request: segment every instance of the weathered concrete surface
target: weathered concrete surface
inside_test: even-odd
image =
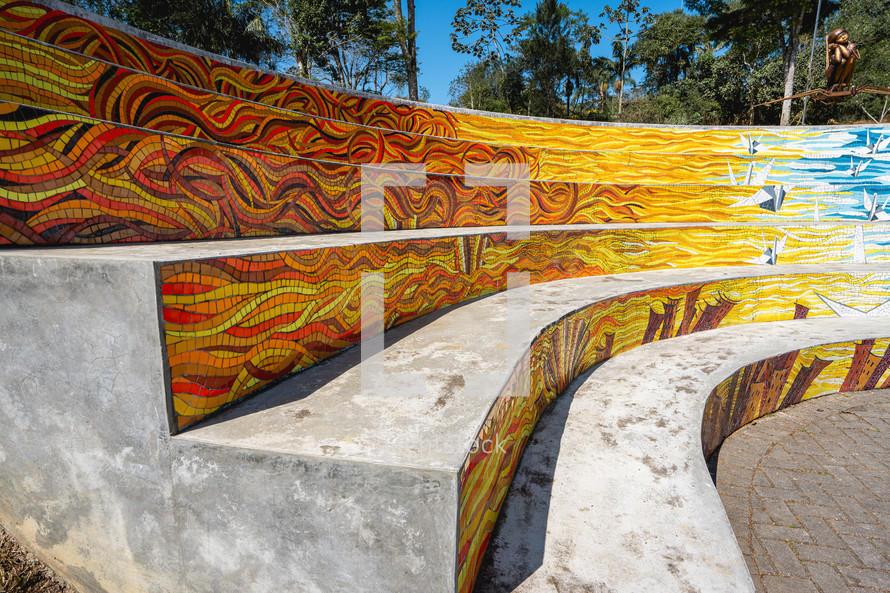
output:
[[[310,458],[197,444],[174,438],[173,487],[182,558],[183,590],[197,593],[295,591],[310,593],[333,592],[449,592],[454,590],[456,500],[457,484],[453,474],[316,458]]]
[[[4,252],[0,258],[3,306],[0,315],[0,350],[3,366],[0,381],[0,522],[82,591],[175,591],[180,586],[176,568],[180,562],[173,512],[172,476],[154,271],[150,263],[67,261],[58,257],[19,257]]]
[[[373,464],[344,464],[320,458],[302,458],[170,440],[154,269],[152,263],[2,253],[0,259],[4,307],[0,313],[0,350],[4,367],[0,387],[0,522],[83,592],[288,591],[453,591],[457,486],[452,475],[434,471],[413,471]]]
[[[818,319],[731,327],[650,344],[603,362],[571,397],[561,400],[539,425],[538,433],[527,449],[508,497],[476,592],[601,591],[605,592],[676,591],[723,592],[754,591],[753,583],[701,453],[700,426],[704,405],[713,388],[733,371],[752,362],[806,346],[888,335],[890,328],[871,320]],[[549,503],[541,498],[549,492]]]
[[[83,591],[215,592],[240,591],[453,591],[458,499],[457,472],[490,405],[515,361],[516,349],[527,345],[540,328],[598,299],[646,288],[732,277],[838,271],[887,271],[883,266],[787,266],[661,271],[559,282],[532,287],[531,331],[526,339],[507,344],[506,294],[496,295],[395,328],[387,354],[387,371],[426,372],[429,390],[415,397],[393,397],[393,392],[361,395],[356,352],[330,360],[229,411],[216,421],[170,438],[155,273],[157,261],[239,252],[241,241],[200,245],[5,251],[0,254],[4,307],[0,313],[0,349],[4,366],[0,387],[0,521]],[[274,250],[288,247],[285,239],[261,244]]]
[[[840,593],[890,590],[890,388],[868,391],[840,393],[814,398],[762,418],[731,434],[721,446],[716,485],[759,593],[808,592]]]
[[[534,336],[543,328],[596,301],[623,294],[668,286],[733,278],[796,274],[885,272],[890,265],[750,266],[653,271],[558,281],[530,286],[529,336],[509,341],[507,294],[501,293],[448,309],[396,327],[387,333],[387,349],[371,361],[383,360],[387,375],[387,386],[378,392],[362,393],[359,350],[349,350],[251,398],[181,435],[185,439],[213,444],[293,454],[368,461],[410,467],[459,470],[490,407],[516,361],[518,352],[528,348]]]

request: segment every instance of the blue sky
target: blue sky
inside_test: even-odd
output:
[[[454,52],[451,48],[450,33],[453,16],[457,9],[465,4],[465,0],[440,0],[433,2],[418,0],[415,7],[419,59],[421,63],[420,85],[429,89],[431,93],[430,102],[444,105],[449,102],[448,85],[457,75],[462,66],[473,59],[469,55]],[[572,10],[584,10],[588,15],[592,25],[600,22],[599,15],[604,4],[617,5],[621,0],[613,0],[609,2],[575,2],[568,0],[567,3]],[[653,14],[682,8],[682,0],[653,0],[649,2],[642,0],[642,4],[649,7]],[[518,16],[534,10],[537,0],[523,0],[522,8],[515,10]],[[608,41],[600,44],[599,51],[593,51],[594,55],[610,55]]]

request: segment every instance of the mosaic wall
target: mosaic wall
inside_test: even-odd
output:
[[[27,1],[0,1],[0,245],[91,244],[228,238],[359,230],[361,163],[425,162],[428,173],[423,186],[388,188],[385,193],[386,230],[504,225],[506,189],[470,187],[462,176],[467,163],[518,163],[530,165],[531,224],[690,223],[682,228],[616,228],[540,229],[521,241],[497,232],[365,243],[356,235],[328,248],[165,263],[160,268],[165,341],[177,427],[183,428],[226,405],[358,342],[360,334],[360,278],[363,271],[385,272],[386,327],[503,288],[507,273],[529,271],[532,283],[639,270],[721,265],[887,261],[890,257],[890,192],[890,126],[785,130],[625,127],[522,120],[417,107],[353,96],[172,49]],[[533,346],[528,368],[517,368],[492,408],[460,473],[459,591],[469,592],[521,452],[544,407],[589,365],[645,343],[733,324],[838,314],[844,305],[871,308],[890,300],[890,278],[879,274],[823,274],[736,279],[628,294],[591,305],[542,332]],[[890,384],[888,345],[881,341],[796,352],[742,369],[714,391],[707,410],[706,450],[746,421],[818,393]]]
[[[28,0],[0,0],[0,27],[16,34],[127,68],[144,72],[197,88],[219,92],[230,96],[337,120],[389,129],[442,136],[454,136],[454,129],[446,112],[403,106],[380,100],[358,97],[305,84],[272,74],[230,65],[135,37],[115,29],[101,26],[89,20],[48,8]]]
[[[677,183],[744,184],[752,164],[751,181],[761,174],[763,180],[752,185],[763,185],[768,176],[784,185],[813,182],[810,172],[831,173],[845,165],[830,154],[811,152],[825,134],[811,133],[811,138],[793,144],[771,144],[761,138],[758,149],[749,155],[736,137],[730,142],[714,142],[711,132],[698,131],[698,143],[688,139],[676,152],[651,151],[666,133],[659,128],[628,128],[614,133],[623,143],[619,149],[607,150],[591,143],[583,150],[550,149],[528,144],[530,136],[520,136],[505,144],[453,139],[356,125],[234,98],[223,94],[181,86],[171,81],[94,60],[4,33],[0,35],[0,56],[5,66],[0,72],[0,99],[107,121],[275,153],[347,163],[426,162],[429,172],[461,174],[466,163],[509,162],[529,163],[532,178],[553,181],[670,184]],[[882,159],[870,159],[877,162],[863,168],[856,177],[863,183],[888,173]],[[846,182],[844,175],[817,175],[819,182]],[[838,138],[822,148],[834,148],[842,159],[844,143]],[[721,153],[708,152],[712,144],[721,145]],[[855,153],[856,137],[850,136],[850,148]],[[512,126],[522,132],[523,124]]]
[[[358,230],[361,170],[355,166],[298,159],[118,126],[0,101],[0,244],[77,244],[196,239]],[[719,221],[734,201],[731,187],[607,185],[533,181],[530,185],[532,224],[680,222]],[[385,220],[387,229],[477,226],[505,224],[506,189],[467,186],[463,177],[429,174],[423,187],[393,187],[386,190]],[[753,216],[739,212],[739,221]]]
[[[401,131],[497,143],[526,145],[531,137],[538,145],[575,150],[588,150],[593,146],[601,150],[638,150],[642,144],[651,152],[678,153],[710,152],[738,153],[739,131],[732,129],[710,131],[704,139],[698,129],[658,127],[632,128],[603,125],[587,126],[570,122],[520,121],[506,117],[451,112],[432,108],[415,107],[376,99],[358,97],[301,83],[278,75],[230,65],[142,39],[79,17],[45,7],[29,0],[0,0],[0,27],[8,31],[83,55],[194,87],[290,110],[340,121]],[[752,149],[799,150],[799,143],[814,137],[810,130],[742,130],[760,145]]]
[[[0,25],[15,33],[0,33],[0,100],[65,111],[78,120],[7,105],[0,144],[4,157],[3,244],[88,243],[194,239],[355,229],[356,171],[346,163],[425,162],[431,174],[425,187],[389,191],[388,229],[501,224],[503,191],[466,187],[459,177],[466,163],[518,162],[531,164],[534,224],[820,220],[887,220],[885,182],[888,176],[890,129],[878,127],[801,131],[711,130],[573,125],[409,108],[375,100],[346,101],[346,95],[189,55],[26,2],[0,2]],[[113,123],[135,125],[146,130],[109,130]],[[61,118],[52,131],[43,129],[54,118]],[[76,175],[87,187],[77,188]]]
[[[533,344],[527,368],[517,367],[488,416],[461,471],[461,503],[459,525],[459,591],[470,592],[483,554],[522,452],[544,408],[585,369],[616,354],[650,342],[737,324],[835,315],[838,303],[867,310],[890,302],[890,274],[778,276],[737,279],[636,292],[598,302],[546,329]],[[722,432],[729,420],[715,417],[714,404],[710,404],[703,426],[712,427],[718,443],[737,426]],[[890,363],[889,354],[876,366],[872,363],[868,375],[876,382]],[[786,388],[787,373],[770,385],[773,390]],[[851,386],[875,385],[862,373]],[[828,376],[837,377],[841,371],[825,373],[821,387],[828,387]],[[837,369],[851,362],[838,357]],[[767,413],[767,404],[754,412]],[[794,393],[810,385],[793,387]],[[726,380],[737,392],[736,382]],[[842,382],[833,382],[835,392]]]
[[[0,72],[0,99],[4,100],[161,132],[217,142],[239,147],[308,158],[332,160],[342,163],[427,162],[429,172],[461,173],[465,162],[537,162],[539,151],[514,146],[500,147],[496,145],[357,125],[286,110],[217,93],[183,86],[165,79],[133,71],[29,41],[8,33],[0,33],[0,54],[4,67]]]
[[[358,230],[361,168],[338,163],[313,161],[161,134],[38,109],[0,102],[0,244],[76,244],[216,238]],[[530,184],[532,224],[558,224],[753,221],[809,220],[821,211],[821,220],[882,221],[886,216],[879,197],[884,187],[878,179],[843,188],[838,184],[833,196],[784,197],[781,212],[772,212],[754,204],[739,206],[738,186],[599,184],[535,181]],[[505,221],[506,189],[468,186],[462,176],[430,174],[422,187],[396,187],[386,189],[386,229],[500,225]]]
[[[743,367],[726,379],[712,392],[707,401],[703,423],[702,442],[704,454],[709,457],[727,436],[753,420],[810,398],[832,393],[890,387],[890,339],[870,340],[827,345],[794,351]]]
[[[810,263],[854,260],[856,227],[769,229],[766,241],[759,230],[742,227],[688,227],[670,232],[666,229],[643,229],[535,232],[526,240],[510,240],[502,233],[378,243],[249,256],[178,262],[161,266],[164,325],[178,423],[181,427],[294,371],[304,368],[357,341],[360,331],[358,316],[360,272],[383,270],[386,280],[387,327],[442,307],[502,289],[508,272],[529,271],[533,284],[574,277],[653,269],[758,263],[781,241],[784,246],[777,256],[782,263]],[[862,249],[869,261],[887,261],[890,229],[863,233]]]

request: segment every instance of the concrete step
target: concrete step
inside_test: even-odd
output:
[[[834,376],[808,390],[806,398],[836,391],[841,383],[830,380],[847,373],[858,345],[865,338],[877,339],[875,351],[888,351],[890,328],[884,321],[861,319],[818,319],[723,328],[644,346],[603,363],[545,413],[527,448],[510,489],[476,587],[475,593],[528,593],[558,590],[663,591],[741,592],[755,589],[702,454],[701,432],[710,428],[702,410],[714,401],[719,384],[761,361],[785,359],[788,351],[804,360],[829,353]],[[802,367],[798,367],[779,388],[786,391]],[[767,406],[751,419],[775,410]]]
[[[769,266],[734,269],[666,270],[532,285],[530,327],[524,341],[510,337],[509,296],[503,293],[414,322],[424,325],[386,348],[384,372],[426,372],[429,391],[407,398],[391,391],[362,395],[359,367],[349,365],[357,350],[296,376],[206,424],[170,438],[172,403],[163,329],[156,273],[175,261],[230,261],[235,252],[263,255],[285,246],[280,239],[251,241],[73,249],[17,250],[0,254],[7,303],[0,324],[6,368],[0,389],[4,427],[0,520],[54,561],[76,583],[100,582],[103,589],[222,591],[266,587],[370,591],[447,591],[469,587],[512,468],[540,410],[585,366],[640,341],[668,304],[694,299],[696,315],[685,324],[685,306],[673,305],[672,325],[663,321],[652,336],[657,339],[708,327],[721,298],[736,301],[724,323],[791,318],[808,306],[812,317],[832,314],[818,295],[866,309],[880,303],[889,271],[880,266]],[[530,363],[537,399],[528,412],[503,408],[504,402],[530,401],[503,396],[516,386],[516,356],[541,329]],[[321,247],[338,236],[292,238],[290,247]],[[416,375],[408,375],[406,387],[418,384]]]
[[[755,285],[759,305],[748,301],[749,312],[724,319],[725,324],[791,318],[798,314],[805,299],[787,300],[783,312],[761,304],[778,298],[777,287],[806,282],[806,291],[837,290],[853,292],[837,275],[823,277],[790,265],[782,276],[754,276],[738,284],[734,277],[747,271],[736,269],[664,271],[552,282],[530,288],[530,341],[511,341],[509,326],[519,323],[518,314],[510,312],[510,293],[496,295],[408,323],[389,332],[385,351],[363,361],[357,349],[329,360],[175,437],[219,450],[247,451],[256,456],[294,456],[300,459],[328,459],[342,464],[374,467],[376,471],[413,472],[415,485],[432,473],[442,476],[436,488],[445,490],[437,503],[425,501],[428,513],[435,509],[436,527],[457,519],[458,590],[471,584],[487,538],[515,464],[540,413],[561,389],[587,366],[640,344],[652,319],[652,302],[673,303],[701,288],[695,297],[709,303],[718,293],[727,299],[747,281]],[[673,331],[661,336],[666,339],[687,331],[703,331],[706,327],[683,323],[678,319]],[[527,367],[516,362],[516,353],[529,347],[533,353]],[[376,383],[366,377],[366,366],[375,364],[384,379]],[[396,531],[389,518],[384,520],[400,542],[412,541],[407,531]],[[865,282],[873,289],[886,283],[884,276],[869,275]],[[664,291],[656,287],[682,279],[685,288]],[[520,385],[530,385],[533,391],[527,397],[516,392]],[[881,326],[873,322],[855,327],[873,329]],[[666,356],[665,366],[676,363],[676,358]],[[578,334],[578,342],[559,341]],[[214,480],[225,480],[224,474],[213,472]],[[810,315],[826,315],[813,306]],[[603,393],[616,394],[624,391],[612,389]]]

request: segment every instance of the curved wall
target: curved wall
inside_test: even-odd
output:
[[[172,433],[361,340],[361,274],[367,271],[385,274],[385,327],[505,288],[510,272],[528,272],[532,283],[643,270],[748,264],[876,263],[890,259],[890,213],[883,210],[890,165],[883,126],[790,129],[690,128],[580,124],[447,110],[349,94],[198,55],[26,0],[0,0],[0,243],[10,250],[35,245],[67,246],[315,235],[310,241],[255,250],[246,242],[221,242],[218,255],[160,255],[154,260]],[[642,344],[734,324],[833,315],[832,302],[874,308],[890,297],[890,278],[881,274],[820,273],[772,275],[660,288],[597,302],[542,330],[533,344],[529,368],[517,367],[478,430],[477,444],[494,441],[508,445],[502,452],[475,446],[460,469],[456,584],[469,592],[519,456],[543,408],[578,374],[593,363]],[[705,449],[710,451],[727,433],[756,416],[826,389],[883,385],[889,359],[884,343],[842,347],[813,357],[803,352],[739,371],[716,390],[706,412]],[[398,183],[393,164],[423,164],[423,184],[386,188],[382,235],[361,234],[362,172],[374,171],[379,181]],[[466,176],[469,164],[527,165],[529,178],[488,177],[489,188]],[[506,226],[511,184],[529,187],[528,227]],[[532,398],[518,398],[527,382]]]

